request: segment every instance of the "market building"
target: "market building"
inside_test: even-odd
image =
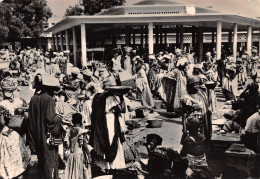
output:
[[[242,15],[223,13],[214,9],[213,7],[201,7],[193,5],[187,5],[182,3],[165,0],[144,0],[136,4],[124,6],[119,6],[104,10],[98,14],[91,16],[72,16],[66,17],[47,30],[52,33],[52,41],[54,49],[59,51],[66,50],[71,50],[74,55],[74,65],[78,65],[87,66],[87,49],[98,47],[110,47],[110,48],[126,46],[133,46],[139,48],[148,48],[148,53],[153,54],[159,49],[170,47],[172,46],[181,48],[188,47],[186,48],[194,47],[199,55],[199,59],[201,60],[206,49],[205,45],[216,48],[218,60],[221,55],[221,47],[224,43],[233,49],[233,54],[236,54],[238,48],[245,46],[250,54],[253,45],[260,46],[259,30],[260,26],[260,20],[256,18],[242,16]]]

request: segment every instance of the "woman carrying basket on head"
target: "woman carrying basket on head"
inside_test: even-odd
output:
[[[26,169],[29,164],[31,155],[30,150],[28,146],[26,146],[25,135],[21,133],[21,127],[24,117],[22,116],[23,112],[21,109],[23,103],[20,99],[15,96],[16,87],[11,85],[6,85],[8,84],[2,81],[1,84],[4,97],[4,100],[0,102],[0,178],[8,178],[21,177],[23,173]],[[13,129],[18,129],[17,131]]]

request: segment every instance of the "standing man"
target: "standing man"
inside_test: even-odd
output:
[[[175,50],[175,58],[174,61],[176,67],[177,64],[179,59],[182,58],[182,50],[178,48],[176,49]]]
[[[125,52],[126,53],[124,58],[122,58],[121,65],[122,65],[122,69],[123,69],[128,72],[128,73],[132,75],[132,65],[131,58],[131,54],[130,54],[132,50],[132,47],[126,47],[124,48]]]
[[[212,59],[211,52],[207,52],[205,55],[204,63],[205,62],[212,62]]]
[[[46,74],[42,74],[37,77],[35,83],[37,88],[37,92],[35,94],[31,99],[29,107],[29,111],[28,132],[27,130],[28,139],[27,139],[31,150],[36,152],[38,159],[38,168],[42,177],[46,179],[52,179],[50,178],[59,179],[58,172],[58,146],[52,145],[49,141],[48,143],[49,137],[48,133],[54,135],[59,135],[60,131],[59,124],[59,119],[56,115],[55,110],[55,105],[54,92],[57,87],[59,87],[59,83],[58,80],[51,76]]]
[[[118,48],[114,48],[112,54],[113,52],[112,65],[112,71],[116,73],[117,75],[117,73],[122,71],[121,62],[121,54],[120,56],[121,50]]]

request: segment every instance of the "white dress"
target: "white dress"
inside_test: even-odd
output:
[[[109,139],[110,144],[112,144],[113,139],[114,135],[114,124],[115,116],[111,108],[119,104],[120,102],[120,100],[116,97],[112,96],[108,96],[106,100],[106,116],[107,124]],[[119,139],[118,140],[118,146],[117,153],[116,157],[114,161],[110,163],[109,162],[105,162],[105,160],[103,160],[97,161],[97,165],[102,168],[105,169],[121,169],[126,168],[124,154],[123,147]],[[118,117],[120,118],[119,121],[122,120],[122,117]]]

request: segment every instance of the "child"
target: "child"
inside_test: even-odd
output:
[[[91,177],[91,168],[89,164],[90,157],[89,156],[90,152],[88,148],[87,141],[87,133],[86,135],[87,130],[82,129],[82,116],[80,113],[76,113],[72,115],[72,122],[74,126],[70,129],[69,130],[65,138],[65,140],[70,150],[70,154],[66,165],[64,179],[90,179]]]
[[[199,118],[195,117],[192,117],[187,119],[187,128],[189,132],[189,134],[183,142],[183,147],[181,151],[180,155],[187,158],[189,162],[189,166],[194,172],[196,171],[200,171],[203,173],[211,170],[208,166],[206,159],[206,150],[207,150],[205,137],[201,134],[199,132],[199,127],[200,129],[202,123]]]

